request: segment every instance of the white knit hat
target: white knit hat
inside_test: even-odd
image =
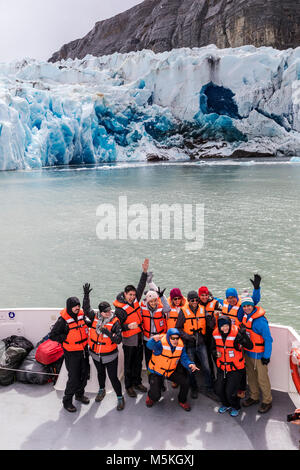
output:
[[[159,296],[158,295],[156,291],[150,290],[149,290],[146,295],[146,302],[147,302],[158,299]]]

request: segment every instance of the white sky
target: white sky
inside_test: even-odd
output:
[[[109,18],[142,2],[142,0],[0,0],[0,62],[8,62],[15,59],[22,59],[26,57],[46,60],[64,44],[84,36],[91,30],[97,21]]]

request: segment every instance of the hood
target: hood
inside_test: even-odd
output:
[[[67,312],[70,316],[74,316],[74,313],[72,312],[72,308],[79,304],[80,306],[80,300],[76,297],[71,297],[67,299],[66,304],[66,308]]]
[[[167,332],[166,337],[169,344],[172,348],[175,348],[171,345],[170,340],[170,336],[175,335],[181,336],[179,330],[176,328],[170,328]]]
[[[231,326],[231,320],[228,316],[222,315],[220,316],[219,317],[217,323],[219,331],[221,332],[220,328],[225,324],[228,324],[230,328],[229,330],[230,332]]]

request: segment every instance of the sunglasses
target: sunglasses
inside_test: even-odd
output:
[[[180,340],[179,339],[179,337],[175,336],[177,337],[170,336],[170,339],[176,341]]]
[[[191,302],[198,302],[198,298],[195,298],[193,299],[188,300]]]
[[[180,300],[181,300],[181,297],[176,297],[172,299],[175,301]]]

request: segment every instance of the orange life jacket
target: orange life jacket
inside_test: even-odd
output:
[[[113,352],[117,349],[117,344],[111,341],[111,340],[107,335],[103,334],[97,334],[96,327],[99,319],[95,316],[95,318],[89,332],[89,338],[88,342],[90,350],[96,354],[105,355],[111,354]],[[114,324],[118,321],[117,317],[113,317],[112,320],[105,324],[104,326],[107,330],[111,331]]]
[[[221,357],[217,357],[216,363],[217,367],[227,372],[243,369],[245,366],[245,362],[242,347],[239,351],[234,348],[234,342],[239,330],[236,325],[232,325],[230,330],[225,340],[225,344],[223,341],[223,338],[217,326],[213,332],[213,336],[215,340],[217,352],[221,353]]]
[[[222,314],[228,316],[231,320],[232,324],[236,324],[238,326],[240,323],[237,316],[239,308],[240,308],[242,302],[240,298],[239,299],[236,305],[234,306],[230,306],[230,305],[225,299],[223,303]],[[231,307],[230,309],[228,308]]]
[[[177,323],[178,316],[179,310],[178,312],[174,306],[169,312],[168,314],[167,323],[167,330],[171,328],[175,328],[176,323]]]
[[[204,307],[205,308],[206,316],[208,316],[210,315],[215,317],[216,321],[218,320],[219,316],[219,312],[215,312],[215,307],[218,301],[215,299],[213,299],[213,300],[207,303]]]
[[[253,320],[254,320],[265,315],[265,310],[261,307],[256,307],[256,310],[249,318],[247,322],[247,316],[245,313],[242,322],[245,325],[247,334],[250,336],[250,340],[252,341],[253,345],[253,349],[251,349],[251,352],[256,353],[260,353],[264,352],[265,342],[263,337],[253,331]],[[243,349],[247,350],[247,347]]]
[[[142,320],[142,324],[143,330],[145,337],[150,338],[151,334],[151,333],[155,334],[159,334],[166,333],[167,329],[167,324],[165,316],[163,313],[163,308],[161,307],[157,308],[152,317],[151,313],[148,308],[146,304],[142,302],[141,306]],[[156,333],[151,331],[151,318],[153,318],[156,329]]]
[[[189,306],[184,307],[181,309],[184,314],[185,318],[184,326],[183,329],[188,335],[192,335],[196,332],[201,332],[204,336],[206,332],[205,307],[201,305],[199,305],[197,310],[195,314],[190,308],[189,307]]]
[[[149,368],[154,371],[168,378],[175,371],[182,354],[182,352],[184,345],[180,338],[173,352],[172,351],[170,345],[167,340],[167,336],[163,335],[161,339],[162,347],[163,348],[162,353],[158,356],[153,353],[149,363]]]
[[[68,323],[69,331],[67,337],[62,345],[65,350],[70,351],[80,351],[84,349],[88,341],[88,328],[84,320],[84,314],[82,310],[80,310],[77,317],[77,322],[68,314],[66,309],[63,309],[60,313],[61,317]]]
[[[122,337],[127,338],[135,335],[142,331],[141,328],[142,321],[141,314],[141,310],[139,302],[135,299],[133,306],[132,306],[127,303],[123,303],[117,300],[114,301],[113,304],[116,307],[122,308],[125,311],[127,315],[126,319],[123,324],[129,324],[133,322],[137,322],[138,326],[137,328],[125,331],[122,331]]]

